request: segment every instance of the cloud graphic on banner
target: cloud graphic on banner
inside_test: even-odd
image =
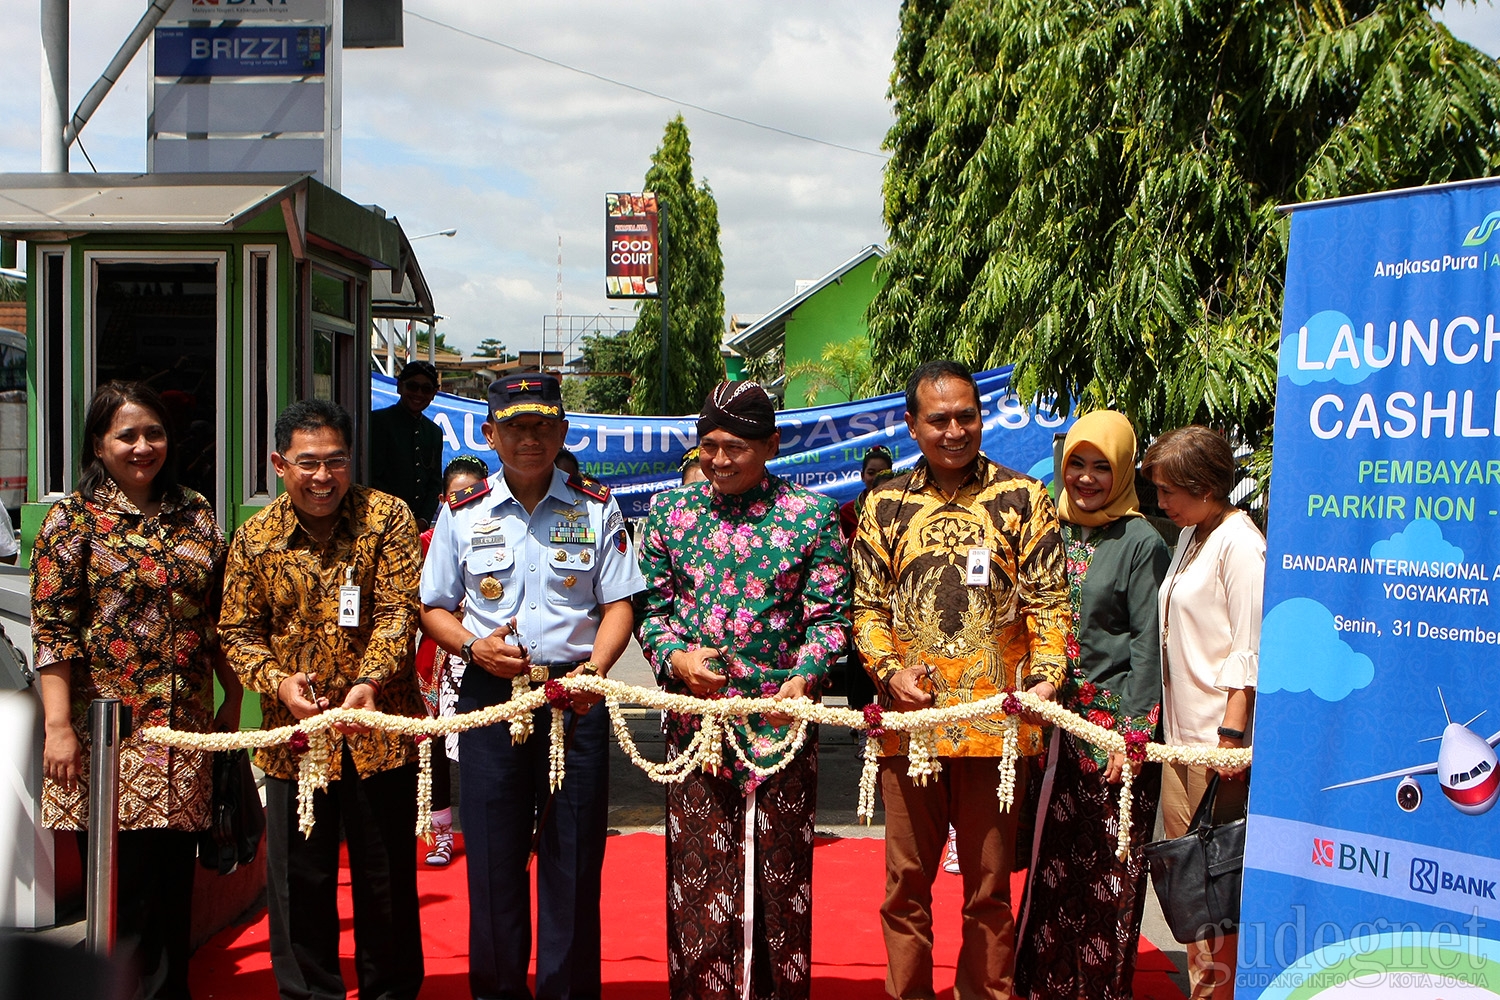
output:
[[[1343,313],[1326,309],[1311,316],[1300,328],[1285,330],[1279,354],[1279,372],[1298,386],[1335,380],[1347,386],[1361,382],[1376,370],[1361,354],[1362,339],[1356,335],[1354,322]],[[1383,342],[1373,346],[1376,351],[1384,351],[1387,345]],[[1381,355],[1381,360],[1389,360],[1388,356]]]
[[[1464,550],[1446,541],[1438,524],[1429,518],[1419,518],[1412,521],[1406,528],[1387,539],[1375,542],[1370,551],[1372,558],[1387,560],[1403,560],[1414,562],[1462,563],[1464,559]]]
[[[1368,686],[1375,676],[1371,658],[1355,651],[1339,637],[1332,613],[1321,604],[1308,598],[1293,598],[1279,604],[1265,617],[1262,628],[1258,689],[1263,692],[1286,691],[1296,693],[1310,691],[1326,702],[1341,701],[1354,690]]]
[[[1049,456],[1037,462],[1027,471],[1027,475],[1044,483],[1050,483],[1053,477],[1054,469],[1053,457]]]

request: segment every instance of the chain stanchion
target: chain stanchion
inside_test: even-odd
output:
[[[107,957],[114,951],[117,921],[117,869],[120,743],[131,734],[131,711],[119,699],[102,698],[93,700],[89,712],[91,740],[89,786],[88,848],[86,894],[86,946],[91,953]]]

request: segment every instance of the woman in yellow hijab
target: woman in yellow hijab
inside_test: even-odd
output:
[[[1034,856],[1018,936],[1016,991],[1037,1000],[1045,998],[1130,998],[1147,870],[1139,849],[1151,838],[1160,788],[1160,765],[1133,762],[1125,753],[1108,754],[1057,729],[1052,734],[1038,807]],[[1088,414],[1075,422],[1064,443],[1058,508],[1064,534],[1072,616],[1068,646],[1070,678],[1058,701],[1095,723],[1121,733],[1138,759],[1160,720],[1161,669],[1156,596],[1170,559],[1163,538],[1139,512],[1135,484],[1136,435],[1126,416],[1108,409]],[[1123,768],[1132,767],[1131,853],[1124,863],[1115,858],[1115,838],[1105,831],[1117,828],[1119,783]]]

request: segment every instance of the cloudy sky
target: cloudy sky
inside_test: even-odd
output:
[[[457,237],[425,239],[416,244],[450,343],[466,348],[494,336],[513,349],[538,347],[543,319],[556,309],[558,237],[563,245],[563,310],[571,315],[611,311],[603,292],[602,193],[637,189],[667,120],[681,110],[690,130],[697,176],[708,181],[719,202],[729,312],[764,313],[791,294],[796,279],[817,277],[884,235],[880,211],[880,142],[891,120],[886,94],[899,5],[898,0],[709,0],[656,0],[648,5],[586,0],[525,4],[407,0],[404,49],[350,51],[344,59],[343,193],[360,202],[382,204],[412,235],[457,226]],[[12,28],[0,35],[0,172],[38,170],[39,45],[34,0],[4,0]],[[145,162],[146,59],[140,54],[83,134],[83,145],[100,171],[141,171]],[[75,107],[136,21],[141,6],[117,0],[72,0],[72,87]],[[1500,56],[1500,11],[1450,2],[1446,18],[1457,35]],[[467,32],[668,97],[665,101],[552,65],[462,33]],[[719,117],[681,102],[817,139],[798,138]],[[70,169],[91,169],[75,145]]]

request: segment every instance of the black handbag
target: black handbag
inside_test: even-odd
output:
[[[1212,820],[1219,775],[1213,774],[1187,832],[1182,837],[1151,843],[1142,848],[1163,913],[1176,941],[1183,944],[1205,939],[1213,933],[1231,933],[1238,929],[1240,908],[1246,819],[1214,826]]]
[[[242,749],[213,752],[213,790],[210,825],[199,837],[199,862],[204,867],[216,871],[220,876],[231,874],[240,864],[248,864],[256,855],[265,827],[264,809],[255,783],[248,750]]]

